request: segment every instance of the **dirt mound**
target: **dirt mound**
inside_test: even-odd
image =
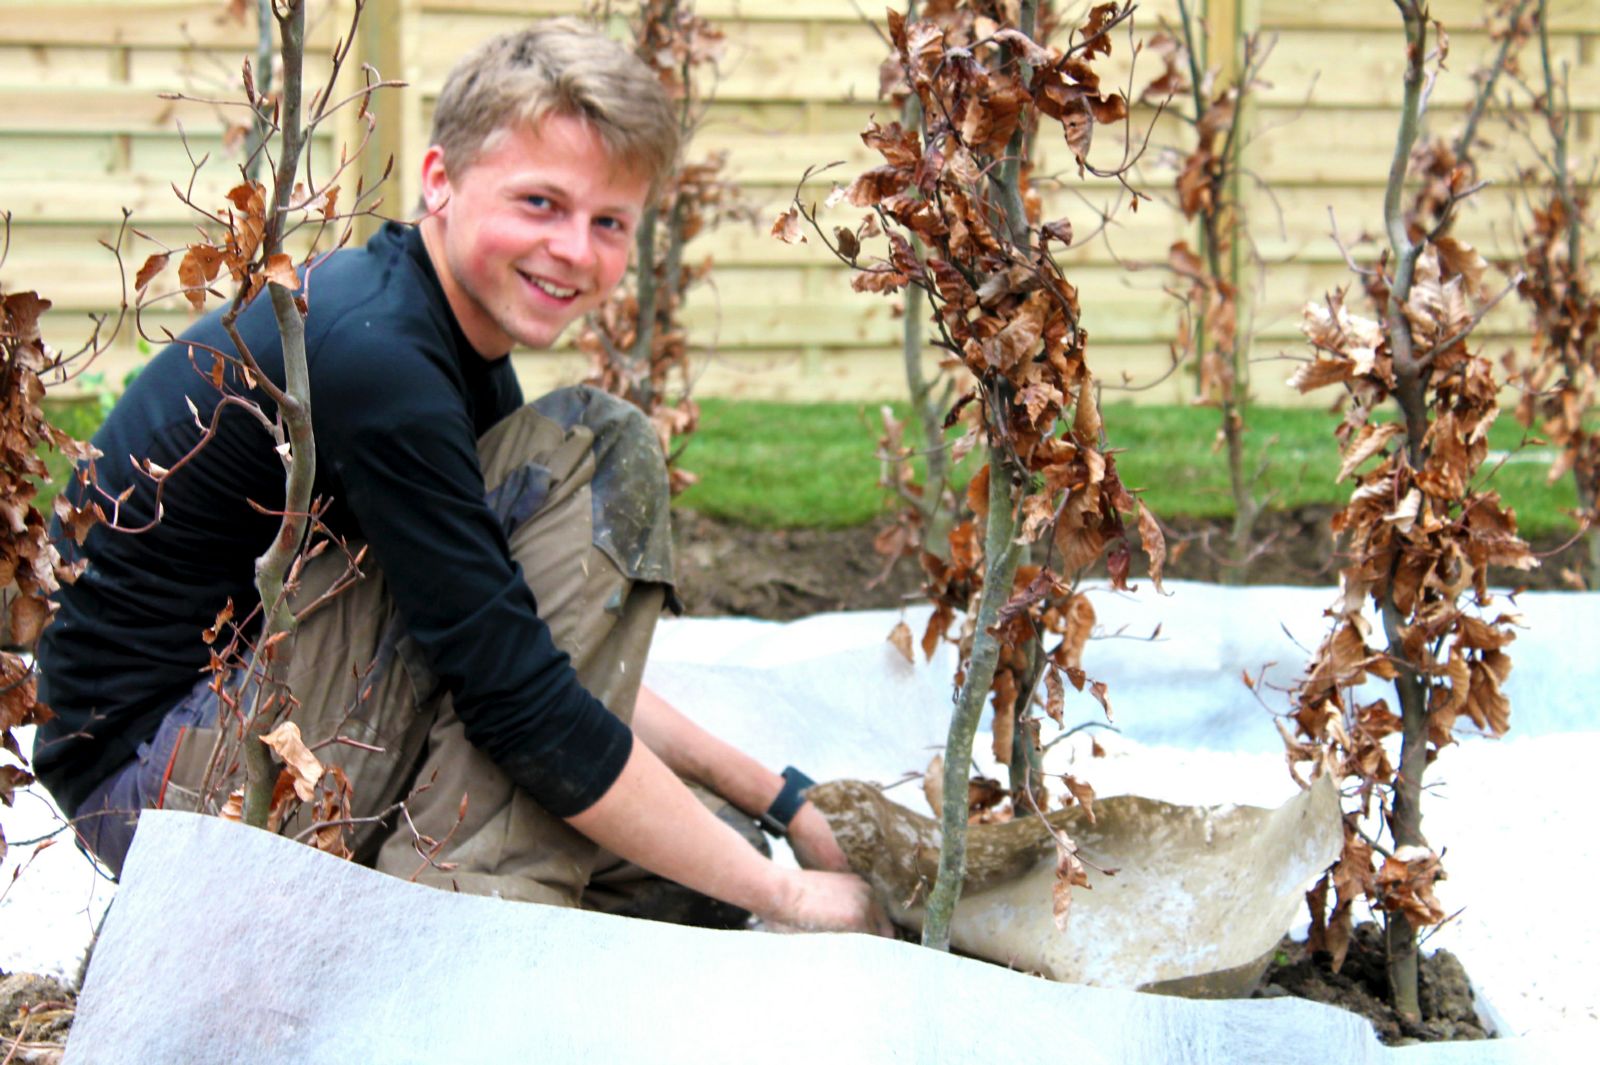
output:
[[[774,530],[751,529],[710,519],[691,512],[674,512],[674,532],[680,596],[691,616],[741,616],[785,621],[823,612],[896,607],[919,596],[920,576],[911,560],[902,560],[885,576],[884,559],[873,550],[874,528]]]
[[[887,521],[844,529],[752,529],[681,510],[673,514],[680,594],[692,616],[742,616],[785,621],[824,611],[891,608],[920,601],[921,575],[914,559],[902,559],[885,573],[885,563],[873,548],[873,539]],[[1229,523],[1220,519],[1179,518],[1169,522],[1166,578],[1218,583],[1238,574],[1238,583],[1250,585],[1335,586],[1338,566],[1330,526],[1331,508],[1307,507],[1289,511],[1269,511],[1258,521],[1256,554],[1241,568],[1228,561]],[[1530,573],[1495,572],[1491,577],[1498,585],[1541,590],[1569,590],[1561,571],[1577,563],[1582,546],[1549,537],[1533,544],[1544,564]],[[1143,582],[1142,556],[1136,553],[1134,583]]]
[[[1420,1025],[1407,1022],[1394,1009],[1389,1000],[1383,932],[1373,922],[1356,926],[1347,958],[1339,973],[1333,972],[1329,954],[1307,952],[1305,943],[1285,938],[1254,996],[1258,998],[1290,995],[1327,1004],[1359,1014],[1371,1021],[1380,1039],[1388,1045],[1491,1038],[1475,1008],[1471,984],[1458,958],[1443,949],[1423,958],[1419,975],[1419,995],[1422,1014]]]
[[[60,1060],[75,1009],[76,995],[66,984],[51,977],[24,973],[0,975],[0,1049],[5,1051],[5,1061],[21,1063],[52,1063]]]

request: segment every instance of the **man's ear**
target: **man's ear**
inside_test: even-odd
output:
[[[449,176],[446,170],[443,148],[436,144],[430,146],[424,153],[421,166],[421,196],[426,215],[436,215],[444,208],[450,199],[451,187]]]

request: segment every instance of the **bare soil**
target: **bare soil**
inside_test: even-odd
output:
[[[54,978],[32,974],[0,974],[0,1049],[6,1062],[46,1064],[60,1061],[76,1005],[76,994],[67,984]]]
[[[679,594],[690,616],[739,616],[786,621],[821,612],[886,608],[914,601],[921,583],[913,560],[901,560],[883,581],[884,561],[873,549],[874,528],[772,530],[752,529],[718,521],[682,510],[673,514]]]
[[[843,529],[750,529],[681,510],[673,516],[681,597],[690,616],[743,616],[785,621],[824,611],[892,608],[919,600],[920,575],[913,559],[902,559],[885,574],[885,564],[872,545],[882,523]],[[1308,508],[1266,512],[1258,522],[1254,555],[1242,566],[1230,562],[1228,522],[1180,517],[1167,523],[1169,557],[1164,575],[1170,579],[1262,585],[1333,586],[1337,581],[1338,560],[1330,528],[1331,508]],[[1490,578],[1499,586],[1530,590],[1571,590],[1562,572],[1578,564],[1581,545],[1565,544],[1565,538],[1541,538],[1533,546],[1543,560],[1541,567],[1528,573],[1495,571]],[[1136,554],[1135,584],[1141,576],[1142,555]]]
[[[1369,1019],[1382,1042],[1390,1045],[1492,1038],[1475,1010],[1471,984],[1458,958],[1443,949],[1423,958],[1419,974],[1420,1023],[1408,1022],[1397,1013],[1389,1001],[1383,933],[1376,924],[1366,923],[1355,928],[1348,956],[1338,973],[1333,972],[1329,954],[1307,952],[1305,943],[1285,939],[1254,997],[1263,998],[1290,995],[1342,1008]]]

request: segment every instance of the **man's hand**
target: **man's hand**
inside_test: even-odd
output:
[[[851,871],[847,858],[838,844],[827,821],[814,804],[806,801],[796,813],[788,828],[787,837],[797,860],[803,869],[847,873]]]
[[[773,924],[794,929],[892,934],[892,928],[865,881],[851,874],[783,869],[757,852],[733,828],[713,815],[644,743],[635,743],[617,781],[591,807],[566,819],[568,823],[616,855],[696,891],[747,910]]]
[[[869,884],[853,874],[817,871],[789,870],[787,886],[771,912],[756,914],[764,921],[780,930],[815,932],[860,932],[894,938],[894,927],[873,896]]]

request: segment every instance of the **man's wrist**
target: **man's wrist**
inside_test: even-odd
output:
[[[790,824],[804,803],[806,791],[815,786],[815,782],[801,771],[791,766],[785,768],[782,774],[784,785],[767,809],[757,817],[762,829],[772,835],[781,837],[787,835]]]

